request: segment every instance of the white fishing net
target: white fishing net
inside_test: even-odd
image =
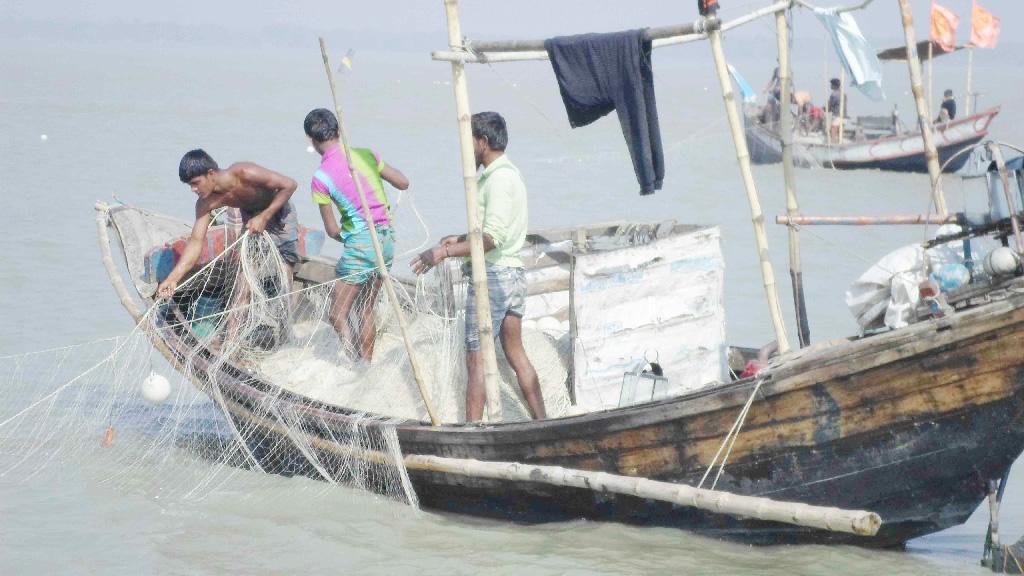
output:
[[[449,267],[440,267],[413,286],[396,282],[397,308],[376,285],[378,276],[356,288],[344,278],[317,284],[293,278],[269,235],[227,236],[228,249],[178,288],[172,301],[152,305],[129,336],[54,350],[0,358],[0,385],[7,401],[0,403],[0,477],[24,480],[64,462],[97,462],[103,482],[142,483],[166,497],[201,498],[246,470],[302,475],[325,481],[317,486],[349,485],[416,506],[417,500],[403,463],[396,427],[403,422],[428,420],[424,392],[441,423],[458,423],[464,420],[466,381],[463,296]],[[152,248],[184,234],[179,223],[121,207],[110,212],[129,264],[129,274],[140,294],[152,294],[157,286],[142,262]],[[569,411],[566,346],[540,331],[524,330],[523,342],[537,372],[549,417]],[[498,348],[504,420],[528,420],[529,413],[514,374]],[[399,312],[407,321],[412,354],[421,366],[423,394],[413,375],[410,353],[399,326]],[[354,295],[346,314],[343,303]]]

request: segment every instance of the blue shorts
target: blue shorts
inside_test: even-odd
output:
[[[524,269],[486,264],[488,289],[493,336],[497,339],[503,320],[507,314],[522,318],[525,312],[526,282]],[[476,309],[475,290],[471,280],[467,293],[465,339],[467,351],[480,351],[480,339]]]
[[[378,273],[376,257],[369,228],[351,235],[345,240],[343,253],[337,262],[335,270],[338,277],[344,282],[357,285],[362,284]],[[394,234],[392,228],[386,225],[377,225],[376,229],[387,268],[391,268],[394,255]]]

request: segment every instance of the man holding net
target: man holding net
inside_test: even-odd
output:
[[[499,335],[506,358],[513,369],[533,417],[538,420],[547,417],[536,371],[528,358],[522,342],[522,323],[526,294],[525,270],[518,254],[525,242],[528,218],[526,189],[519,170],[504,156],[508,138],[505,120],[496,111],[473,114],[471,124],[477,168],[484,166],[478,180],[481,217],[493,335]],[[466,339],[468,376],[466,410],[468,422],[481,420],[486,399],[474,287],[471,282],[467,295],[466,308]],[[464,236],[446,236],[436,247],[423,252],[411,261],[410,265],[416,274],[422,274],[449,257],[465,257],[470,255],[470,243]]]
[[[314,175],[311,184],[313,200],[318,206],[328,236],[343,243],[344,249],[335,270],[339,279],[335,284],[329,317],[344,345],[353,348],[353,355],[368,362],[372,359],[376,333],[374,309],[382,282],[362,200],[352,174],[360,179],[359,184],[366,198],[386,264],[390,269],[394,252],[394,236],[388,200],[383,187],[384,181],[400,190],[406,190],[410,183],[401,171],[383,162],[377,154],[367,148],[353,148],[351,166],[339,141],[339,126],[335,115],[327,109],[320,108],[309,112],[304,121],[304,131],[323,160]],[[354,304],[357,310],[359,341],[355,346],[349,317]],[[340,212],[340,221],[335,219],[332,203]]]
[[[250,162],[238,162],[221,171],[213,159],[202,148],[186,152],[179,165],[179,177],[198,197],[195,206],[195,223],[182,255],[166,279],[159,285],[157,293],[160,298],[171,298],[181,279],[194,268],[201,255],[214,210],[224,207],[241,209],[243,223],[247,231],[254,235],[269,233],[282,258],[291,269],[300,260],[297,252],[298,236],[298,224],[295,211],[289,199],[297,187],[296,182],[286,176]]]

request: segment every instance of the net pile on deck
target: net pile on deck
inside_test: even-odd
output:
[[[236,267],[230,254],[225,257],[225,269],[214,268],[182,304],[187,308],[192,331],[199,339],[200,346],[216,351],[219,360],[242,366],[266,381],[313,400],[385,416],[424,420],[428,417],[391,304],[381,290],[373,300],[368,300],[366,287],[352,305],[347,318],[342,318],[334,295],[346,278],[316,286],[290,291],[286,268],[268,240],[252,236],[239,243],[236,274],[228,270]],[[400,304],[409,322],[413,353],[419,358],[429,396],[441,421],[451,423],[463,421],[466,384],[464,332],[465,312],[450,290],[450,268],[441,267],[418,283],[414,294],[399,290]],[[568,356],[565,338],[560,341],[541,331],[524,329],[523,338],[525,349],[538,373],[549,416],[565,415],[570,406],[566,384]],[[499,352],[504,421],[529,419],[528,412],[513,371]],[[360,357],[360,329],[363,322],[372,322],[376,341],[371,359]],[[225,288],[210,288],[221,281]]]

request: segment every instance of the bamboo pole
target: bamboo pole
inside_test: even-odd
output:
[[[466,63],[489,63],[536,60],[548,60],[547,52],[542,49],[522,51],[501,51],[497,52],[481,50],[480,46],[487,44],[475,42],[472,46],[473,54],[462,49],[432,52],[432,59],[442,61],[460,61]],[[766,7],[729,21],[721,23],[721,31],[725,31],[745,25],[760,18],[788,8],[792,2],[788,0],[778,2]],[[656,38],[652,41],[652,48],[658,48],[707,39],[706,29],[711,19],[703,21],[704,28],[694,23],[694,33]]]
[[[939,215],[944,215],[948,213],[943,193],[941,189],[941,170],[939,164],[937,151],[933,137],[930,120],[924,99],[921,83],[920,59],[917,53],[916,44],[910,0],[898,0],[900,5],[907,53],[907,60],[915,103],[918,115],[918,122],[924,144],[924,150],[933,191],[933,202]]]
[[[829,531],[866,536],[875,536],[882,524],[882,518],[875,512],[818,506],[795,502],[780,501],[762,497],[742,495],[716,490],[696,488],[688,485],[597,471],[574,469],[555,466],[410,454],[402,457],[401,463],[407,470],[449,474],[468,477],[543,484],[588,490],[598,493],[613,493],[666,502],[679,506],[696,508],[717,514],[782,523]],[[316,449],[385,466],[400,465],[391,454],[352,447],[311,435],[308,440]],[[237,406],[237,415],[280,435],[288,435],[280,423],[269,420]]]
[[[451,61],[453,84],[459,132],[466,207],[471,266],[483,366],[486,395],[486,416],[489,421],[500,421],[502,414],[495,345],[489,302],[487,278],[480,220],[473,137],[471,129],[471,113],[464,63],[460,61]],[[456,51],[462,48],[462,38],[457,0],[444,0],[445,4],[449,45],[452,50]]]
[[[1024,254],[1024,239],[1022,239],[1017,207],[1010,189],[1007,171],[1004,159],[1000,148],[998,144],[994,142],[989,142],[987,146],[996,164],[1001,181],[1003,190],[1007,204],[1011,225],[1017,248],[1018,254]]]
[[[708,34],[725,107],[731,130],[737,158],[748,200],[758,251],[764,288],[766,293],[770,314],[780,353],[786,353],[790,348],[780,307],[773,270],[770,257],[762,210],[751,170],[749,153],[737,109],[721,41],[721,32],[713,24]]]
[[[403,459],[407,469],[440,472],[478,478],[538,483],[589,490],[596,492],[607,492],[666,502],[681,506],[695,508],[718,514],[791,524],[812,528],[869,536],[876,535],[882,521],[878,514],[866,511],[845,510],[833,507],[823,507],[794,502],[783,502],[761,497],[740,495],[722,491],[696,488],[692,486],[603,472],[509,462],[497,462],[418,455],[408,455]]]
[[[475,52],[496,52],[545,51],[545,39],[534,39],[532,40],[485,41],[476,41],[470,42],[468,47]],[[703,32],[703,22],[699,20],[693,23],[647,28],[641,32],[642,39],[651,41],[698,34]]]
[[[367,222],[379,272],[387,294],[399,323],[400,329],[414,377],[428,413],[432,426],[439,423],[409,334],[407,321],[397,298],[383,254],[372,214],[361,181],[358,177],[353,166],[351,150],[341,106],[337,93],[336,84],[324,40],[321,36],[319,42],[324,64],[331,90],[332,98],[339,126],[339,134],[351,177],[355,184],[362,204],[364,217]]]
[[[928,118],[934,118],[934,90],[933,86],[934,64],[934,56],[933,52],[934,48],[934,43],[929,40],[928,47],[928,69],[927,73],[928,77],[928,95],[927,102]]]
[[[858,226],[879,225],[939,225],[957,222],[957,215],[938,216],[934,215],[916,215],[876,217],[868,216],[776,216],[776,223],[789,226],[826,225]]]
[[[790,105],[792,88],[790,64],[788,24],[785,11],[781,10],[776,13],[776,21],[782,109],[781,118],[781,138],[784,182],[786,197],[787,214],[794,218],[799,212],[799,206],[796,194],[793,158],[793,122]],[[809,326],[802,280],[799,231],[791,225],[788,230],[789,262],[796,320],[800,347],[805,347],[810,343]]]

